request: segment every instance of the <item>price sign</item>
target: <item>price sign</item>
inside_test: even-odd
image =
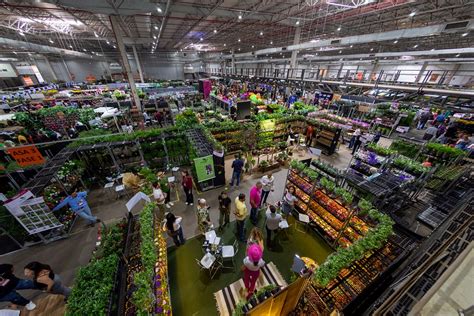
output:
[[[19,166],[24,167],[34,165],[42,164],[46,161],[35,145],[29,145],[31,146],[27,146],[16,148],[12,148],[8,150],[8,153],[15,159]]]

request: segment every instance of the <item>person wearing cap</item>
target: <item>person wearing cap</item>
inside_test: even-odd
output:
[[[262,259],[263,255],[263,252],[261,248],[258,244],[253,244],[248,247],[247,252],[247,256],[243,260],[243,275],[244,273],[243,279],[245,287],[247,291],[247,300],[252,296],[255,290],[255,285],[259,277],[260,273],[260,269],[265,265],[265,261]]]
[[[208,206],[206,200],[204,199],[200,199],[198,200],[197,211],[197,216],[199,231],[203,234],[204,234],[209,231],[212,227],[212,223],[210,219],[210,215],[209,212],[210,206]]]
[[[238,235],[238,239],[243,242],[245,242],[244,229],[245,222],[248,212],[247,208],[245,204],[245,194],[241,193],[240,193],[238,197],[235,198],[235,210],[234,214],[236,218],[236,222]]]

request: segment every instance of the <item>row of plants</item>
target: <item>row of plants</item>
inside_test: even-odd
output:
[[[134,280],[135,290],[132,297],[138,315],[147,315],[152,314],[155,301],[154,290],[154,282],[155,272],[154,268],[157,261],[157,253],[154,242],[154,220],[153,215],[157,204],[152,202],[145,205],[145,206],[140,214],[139,223],[140,221],[140,255],[142,263],[142,270],[134,274]]]
[[[345,248],[340,248],[334,253],[328,256],[324,263],[318,267],[314,274],[314,280],[316,284],[322,287],[326,286],[341,273],[342,270],[349,267],[354,262],[361,259],[369,252],[383,246],[383,245],[393,233],[393,220],[387,215],[381,213],[375,209],[368,210],[368,217],[378,223],[375,228],[370,228],[365,236],[355,241],[349,246]]]
[[[367,148],[372,151],[381,156],[389,156],[395,153],[396,153],[396,151],[392,149],[381,146],[372,142],[367,145]]]
[[[404,156],[400,155],[393,159],[393,164],[399,168],[415,174],[419,175],[429,170],[429,168],[424,166],[420,163],[414,160]]]
[[[263,302],[269,298],[274,295],[279,291],[279,287],[274,284],[269,284],[259,289],[247,300],[244,299],[239,301],[236,305],[232,315],[235,316],[241,316],[246,315],[246,313],[259,304]]]
[[[420,151],[421,150],[421,146],[416,144],[407,142],[402,140],[394,140],[390,146],[390,149],[395,151],[402,155],[412,159],[416,157]]]
[[[101,244],[95,252],[90,262],[85,266],[80,268],[75,279],[73,288],[67,302],[66,315],[72,316],[79,315],[105,315],[109,309],[111,296],[114,288],[116,274],[120,256],[123,250],[126,228],[124,221],[105,229],[102,233],[102,237]]]
[[[453,147],[448,146],[443,144],[432,142],[430,142],[426,144],[425,149],[428,154],[432,154],[434,156],[446,159],[453,159],[466,154],[463,150]]]

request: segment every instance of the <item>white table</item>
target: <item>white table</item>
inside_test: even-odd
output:
[[[288,224],[287,220],[282,220],[281,222],[280,220],[279,227],[281,229],[285,229],[289,228],[289,224]]]
[[[118,199],[121,195],[122,194],[126,193],[125,192],[125,186],[123,185],[117,185],[115,188],[115,192],[117,193],[117,197]]]

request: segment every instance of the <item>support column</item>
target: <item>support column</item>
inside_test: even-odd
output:
[[[122,62],[123,67],[125,68],[126,74],[130,88],[133,100],[133,102],[137,108],[139,112],[142,112],[142,108],[140,100],[137,93],[135,82],[127,56],[125,46],[123,42],[123,39],[120,33],[120,28],[119,24],[117,20],[117,16],[110,16],[110,20],[111,24],[116,40],[117,46],[119,50]]]
[[[235,64],[234,48],[233,50],[232,48],[231,55],[232,53],[231,66],[231,73],[234,74],[236,73]]]
[[[73,81],[73,78],[68,66],[67,65],[65,61],[61,55],[61,59],[65,68],[67,73],[70,80]]]
[[[295,50],[296,51],[292,51],[290,62],[290,67],[291,69],[295,69],[297,65],[297,56],[299,51]],[[301,27],[298,26],[297,28],[296,26],[294,38],[293,45],[296,45],[300,43],[300,41]]]
[[[416,84],[419,83],[419,82],[422,77],[423,72],[426,70],[428,63],[429,62],[424,62],[416,78],[414,83]]]
[[[138,57],[138,56],[135,45],[132,46],[134,57],[136,63],[140,78],[142,84],[143,82],[144,84],[144,78],[140,61]]]
[[[58,79],[56,73],[55,74],[54,70],[51,65],[49,59],[45,56],[43,56],[47,66],[48,66],[49,69],[52,75],[54,81],[57,81]]]

